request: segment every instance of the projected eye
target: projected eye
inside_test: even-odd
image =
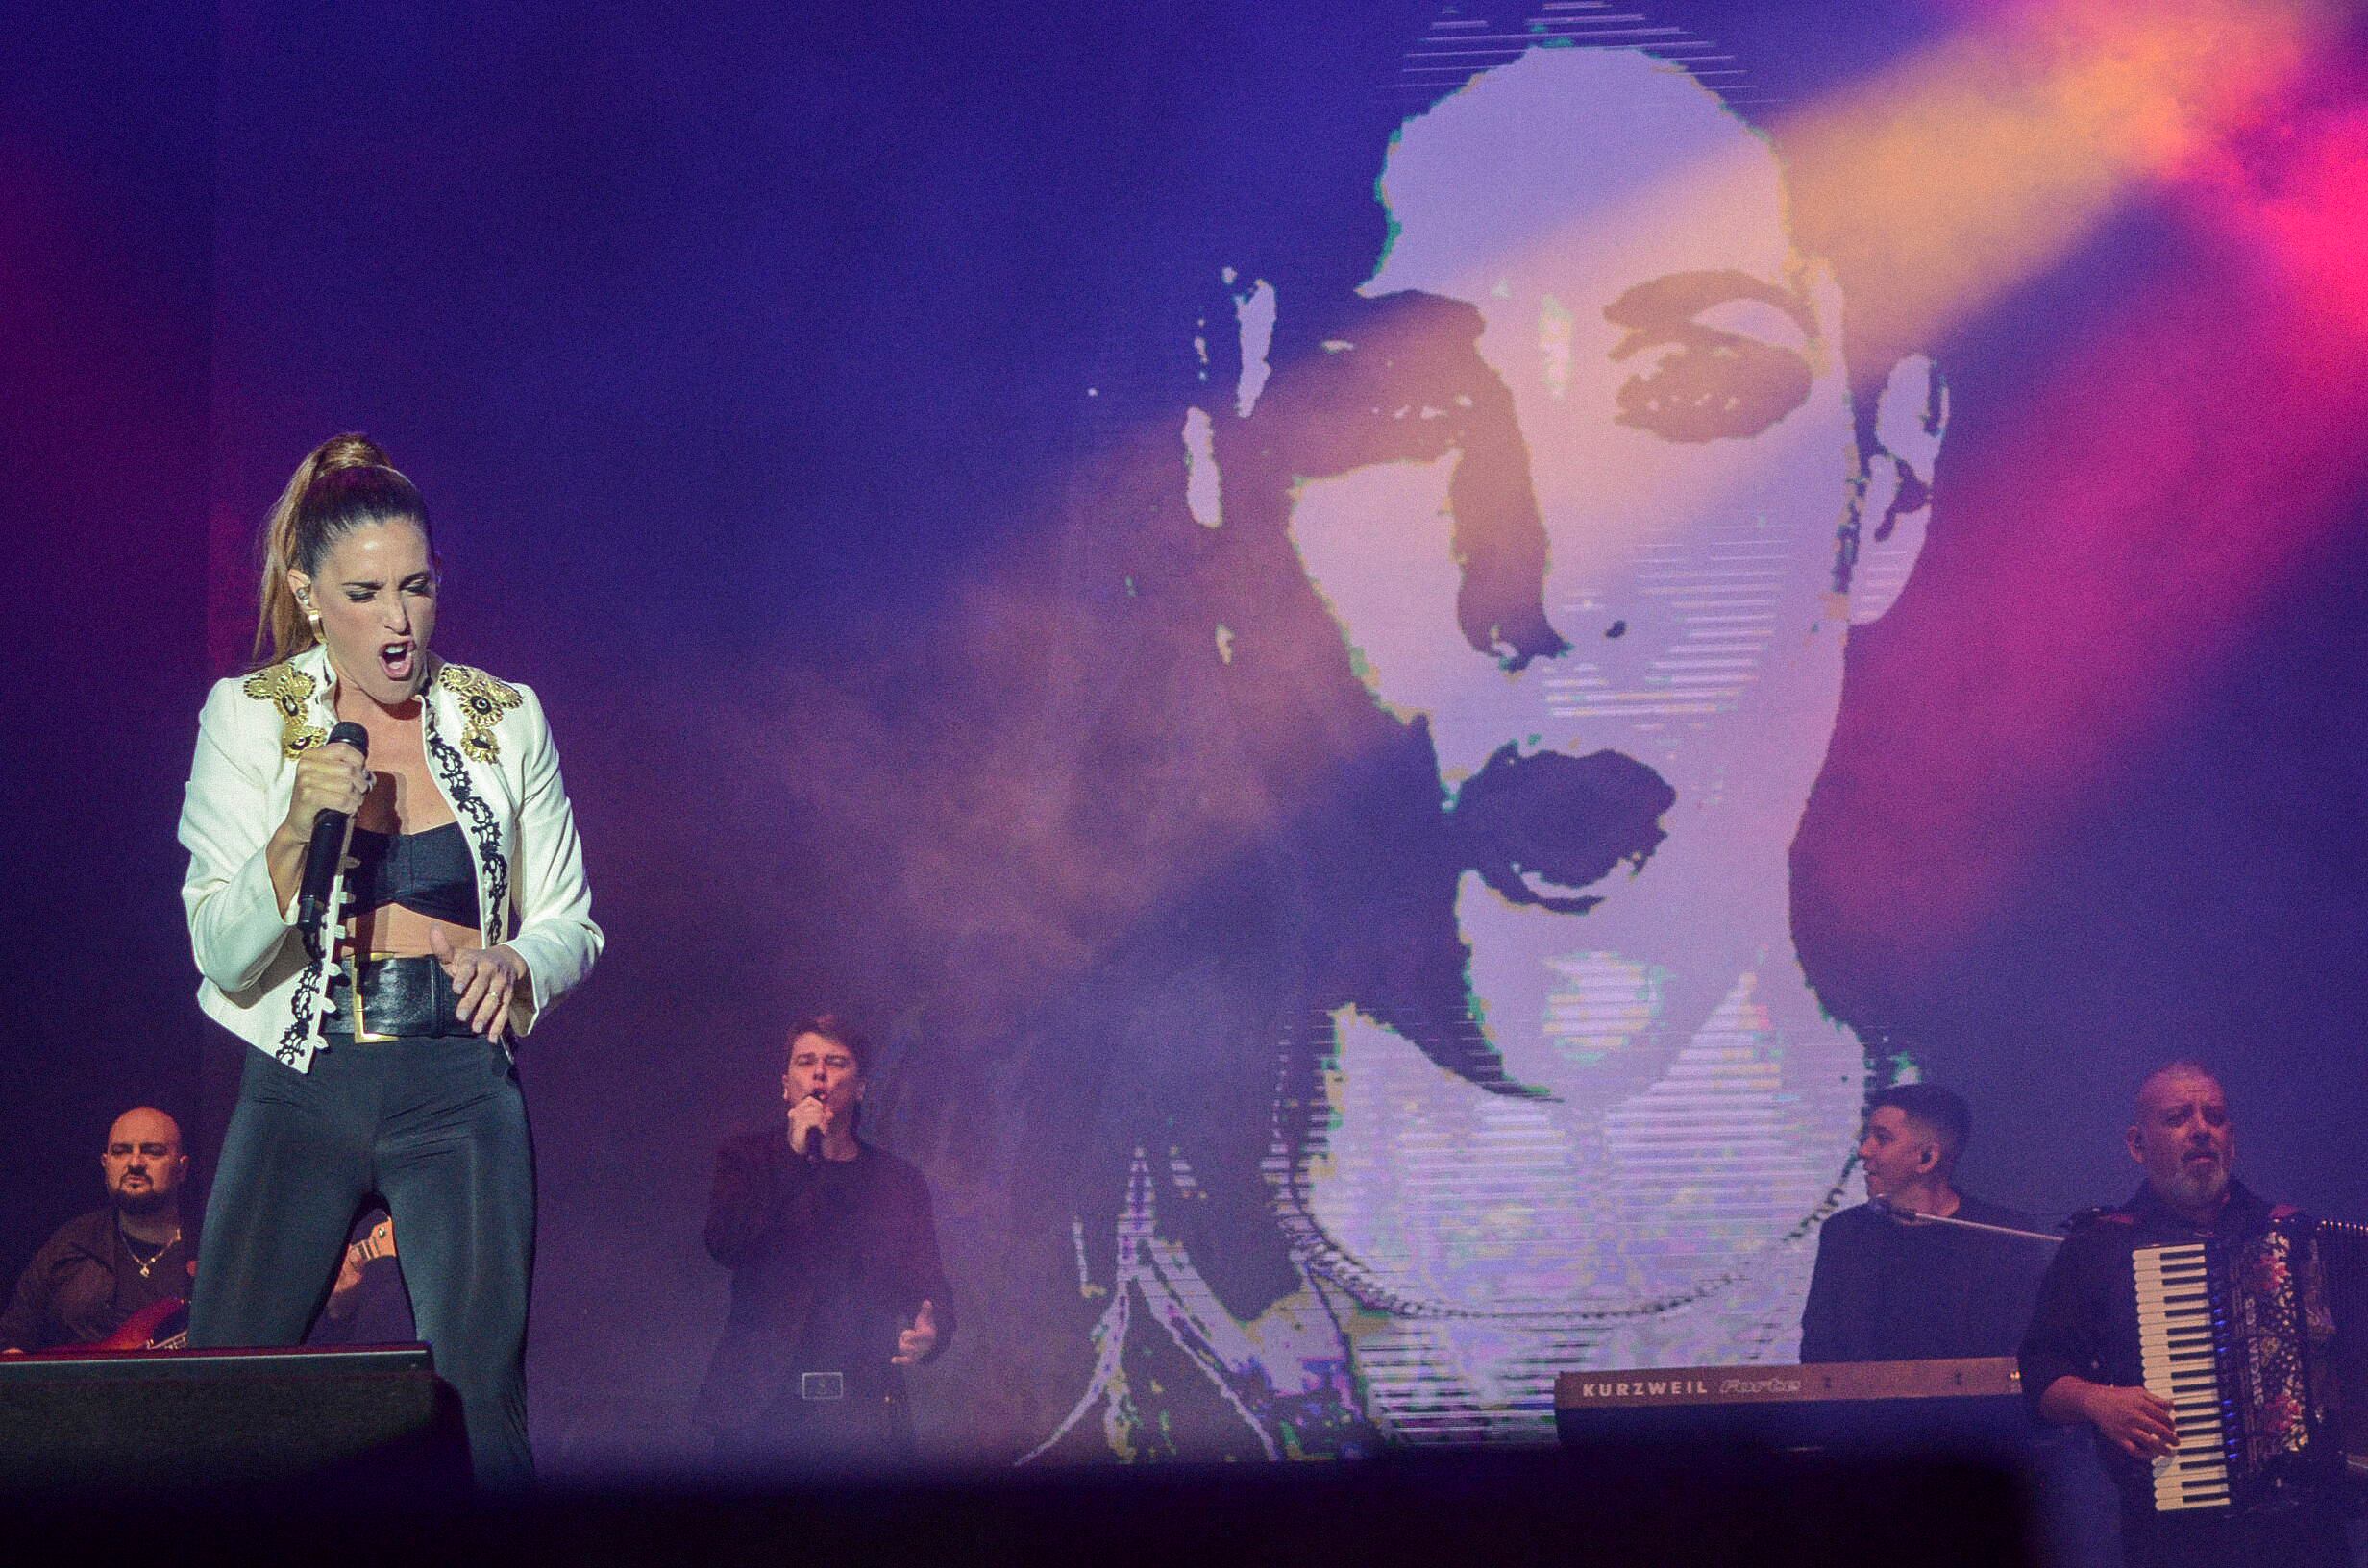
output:
[[[1639,357],[1640,369],[1616,392],[1617,422],[1679,442],[1699,443],[1724,437],[1746,438],[1765,430],[1806,401],[1812,380],[1806,346],[1813,328],[1804,305],[1786,292],[1737,271],[1677,273],[1633,287],[1604,311],[1608,321],[1627,331],[1610,355],[1616,362]]]
[[[1617,422],[1680,442],[1705,442],[1723,437],[1749,437],[1769,428],[1806,401],[1812,381],[1808,365],[1798,354],[1745,338],[1698,329],[1683,331],[1652,356],[1650,369],[1624,381],[1616,393]]]

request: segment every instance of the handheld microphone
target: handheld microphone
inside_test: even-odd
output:
[[[299,894],[298,925],[308,941],[316,939],[330,914],[329,901],[348,842],[351,815],[343,812],[322,811],[316,818],[308,846]],[[366,758],[369,742],[368,733],[361,724],[350,721],[337,723],[329,732],[324,744],[352,746]]]
[[[820,1125],[809,1128],[803,1140],[802,1152],[808,1163],[819,1163],[822,1159],[823,1130]],[[820,1096],[808,1096],[815,1099]]]

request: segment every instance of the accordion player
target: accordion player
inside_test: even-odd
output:
[[[2124,1558],[2133,1564],[2228,1563],[2259,1553],[2285,1568],[2349,1568],[2341,1494],[2363,1442],[2368,1397],[2360,1348],[2368,1320],[2368,1232],[2272,1206],[2234,1179],[2225,1096],[2210,1073],[2184,1066],[2156,1073],[2142,1090],[2130,1147],[2148,1178],[2129,1202],[2080,1220],[2050,1265],[2020,1358],[2023,1385],[2042,1420],[2091,1425],[2099,1457],[2120,1496]]]

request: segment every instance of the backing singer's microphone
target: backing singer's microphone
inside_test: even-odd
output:
[[[819,1163],[822,1158],[823,1130],[820,1124],[809,1128],[803,1140],[802,1152],[806,1160],[811,1163]]]
[[[2055,1244],[2061,1243],[2062,1237],[2023,1229],[2018,1227],[1922,1213],[1898,1206],[1886,1197],[1870,1196],[1865,1207],[1898,1224],[1911,1227],[1936,1226]]]
[[[329,914],[328,901],[346,847],[351,821],[350,814],[324,810],[317,815],[308,843],[300,888],[298,909],[298,928],[310,940],[318,935]],[[323,744],[352,746],[366,758],[369,742],[368,731],[358,723],[347,720],[333,726]]]

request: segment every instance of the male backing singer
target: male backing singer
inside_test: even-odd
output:
[[[956,1321],[932,1223],[929,1191],[918,1169],[856,1137],[869,1046],[862,1034],[826,1013],[793,1028],[783,1087],[786,1122],[730,1139],[720,1148],[704,1239],[711,1256],[732,1271],[729,1311],[698,1402],[698,1418],[714,1435],[719,1456],[740,1466],[799,1470],[874,1470],[911,1461],[914,1442],[901,1368],[932,1360],[950,1342]]]
[[[1954,1172],[1971,1135],[1971,1115],[1962,1097],[1940,1086],[1909,1082],[1871,1094],[1859,1152],[1870,1203],[1841,1211],[1824,1222],[1803,1318],[1800,1359],[1804,1363],[2008,1356],[2018,1346],[2049,1253],[2043,1244],[1954,1226],[1912,1223],[1912,1216],[1927,1215],[2021,1231],[2032,1230],[2032,1217],[1958,1190]]]

